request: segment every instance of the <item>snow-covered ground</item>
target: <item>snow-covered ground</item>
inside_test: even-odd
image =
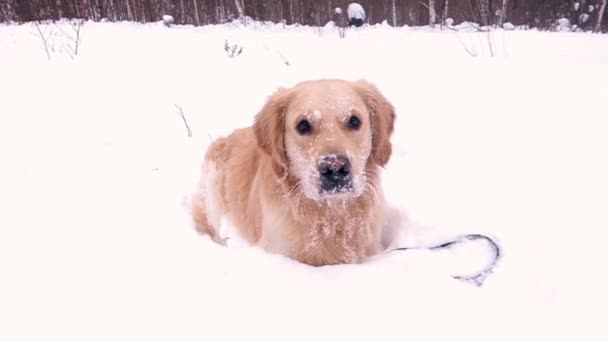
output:
[[[555,340],[605,341],[606,273],[608,210],[608,35],[516,31],[472,33],[378,26],[349,31],[343,40],[333,28],[318,29],[277,25],[188,27],[132,24],[86,23],[82,29],[80,50],[74,61],[60,49],[70,41],[54,28],[50,63],[32,25],[0,26],[0,341],[208,341],[234,340],[297,341],[465,340],[534,341]],[[395,153],[383,176],[388,198],[418,223],[431,228],[412,231],[404,239],[413,242],[462,233],[487,233],[500,239],[505,259],[480,289],[454,280],[429,253],[407,253],[358,265],[313,268],[252,248],[223,248],[194,233],[181,201],[195,186],[204,150],[212,139],[249,123],[273,89],[310,78],[365,78],[375,83],[397,108],[398,118],[393,139]],[[244,47],[240,55],[228,59],[224,41]],[[189,137],[176,105],[182,108],[194,136]]]

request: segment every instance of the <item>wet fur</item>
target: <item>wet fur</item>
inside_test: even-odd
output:
[[[215,140],[206,153],[199,189],[192,201],[192,214],[198,232],[210,235],[216,242],[223,243],[219,233],[222,217],[226,218],[236,227],[242,238],[273,253],[278,253],[310,265],[323,265],[360,262],[364,258],[378,253],[382,248],[381,239],[385,208],[385,203],[380,183],[380,170],[389,160],[391,153],[390,136],[393,130],[395,113],[392,105],[373,85],[365,81],[320,80],[304,82],[289,89],[280,89],[271,96],[256,117],[254,126],[236,130],[229,136]],[[299,138],[290,131],[289,113],[301,107],[320,105],[318,93],[328,94],[329,98],[354,97],[370,126],[358,137],[350,137],[346,133],[334,134],[335,139],[315,140],[314,151],[331,151],[349,148],[352,153],[366,153],[361,156],[362,192],[357,196],[346,194],[315,199],[305,195],[301,176],[302,170],[294,171],[294,162],[289,158],[286,146]],[[371,143],[367,153],[354,148],[354,142]],[[304,156],[312,161],[318,156]]]

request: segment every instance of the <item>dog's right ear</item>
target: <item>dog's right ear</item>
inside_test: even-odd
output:
[[[362,98],[368,107],[371,116],[372,140],[372,150],[371,154],[373,159],[378,165],[383,166],[389,161],[392,153],[392,147],[390,139],[394,129],[394,124],[396,116],[394,107],[378,89],[374,84],[364,80],[360,80],[355,83],[355,89],[360,93]]]
[[[285,114],[291,97],[291,93],[288,89],[280,88],[269,97],[261,110],[256,116],[253,128],[258,145],[273,159],[274,163],[273,167],[278,174],[286,173],[288,161],[284,144]]]

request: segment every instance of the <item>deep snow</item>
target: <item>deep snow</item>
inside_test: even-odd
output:
[[[56,51],[49,62],[31,25],[0,25],[0,341],[125,341],[314,340],[552,340],[605,340],[603,324],[606,281],[602,265],[608,256],[603,246],[608,210],[606,95],[608,91],[608,35],[519,31],[478,33],[377,26],[348,31],[344,40],[330,27],[319,29],[256,24],[166,28],[161,25],[85,23],[79,55],[75,59]],[[403,233],[402,244],[421,244],[458,233],[486,233],[499,238],[506,256],[484,287],[476,288],[451,279],[441,263],[426,252],[414,252],[374,260],[365,265],[312,268],[248,247],[221,248],[195,233],[182,206],[183,197],[195,188],[203,152],[211,139],[250,123],[267,96],[279,85],[288,86],[306,78],[365,78],[375,83],[396,106],[398,119],[393,140],[395,153],[383,176],[387,197],[421,226]],[[243,47],[243,54],[229,59],[224,49],[225,40]],[[193,134],[190,139],[175,105],[182,107]],[[54,39],[58,51],[65,40],[58,32]]]

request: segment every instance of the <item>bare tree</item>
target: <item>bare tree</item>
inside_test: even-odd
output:
[[[129,20],[133,20],[135,19],[133,15],[133,11],[130,2],[130,0],[126,0],[127,18]]]
[[[63,17],[62,7],[61,0],[56,0],[55,2],[57,10],[57,18],[59,19]]]
[[[244,17],[244,12],[245,8],[244,4],[244,0],[234,0],[234,1],[237,11],[239,18]]]
[[[180,0],[180,13],[181,23],[184,24],[186,23],[185,16],[185,9],[184,0]]]
[[[603,18],[603,15],[606,9],[606,6],[608,1],[606,0],[602,0],[599,11],[598,12],[596,24],[594,31],[597,32],[601,32],[601,26]]]
[[[498,25],[502,27],[503,24],[506,17],[506,13],[508,4],[509,3],[508,0],[502,0],[502,4],[498,21]]]
[[[397,16],[396,11],[397,13],[396,4],[396,0],[392,0],[391,5],[392,22],[393,26],[397,26]]]
[[[350,0],[161,0],[0,0],[0,22],[33,22],[63,18],[72,19],[77,18],[97,20],[105,18],[111,21],[124,20],[145,22],[156,21],[166,14],[174,16],[176,23],[200,25],[223,23],[231,19],[248,15],[255,20],[279,23],[284,21],[289,24],[318,25],[332,19],[335,6],[345,6]],[[368,13],[367,23],[374,24],[386,20],[394,26],[405,23],[412,25],[433,25],[450,17],[460,21],[469,21],[478,23],[482,26],[496,24],[501,25],[508,21],[514,24],[547,29],[558,19],[564,16],[569,17],[579,28],[584,17],[584,28],[599,31],[606,28],[606,22],[602,19],[607,15],[608,7],[605,0],[576,0],[581,10],[573,11],[575,0],[521,0],[517,1],[501,0],[463,0],[459,1],[437,0],[361,0]],[[589,10],[589,5],[593,5],[594,10]]]
[[[107,19],[112,19],[110,20],[114,21],[116,20],[116,16],[115,7],[113,0],[109,0],[109,11],[111,11],[111,16]],[[107,13],[106,16],[109,16]]]
[[[481,19],[481,24],[485,26],[487,26],[491,24],[490,19],[489,0],[477,0],[477,3]]]
[[[435,0],[430,0],[428,1],[429,17],[429,25],[433,28],[436,21]]]
[[[197,26],[200,26],[201,23],[200,22],[199,12],[198,9],[197,0],[192,0],[194,9],[195,22]]]

